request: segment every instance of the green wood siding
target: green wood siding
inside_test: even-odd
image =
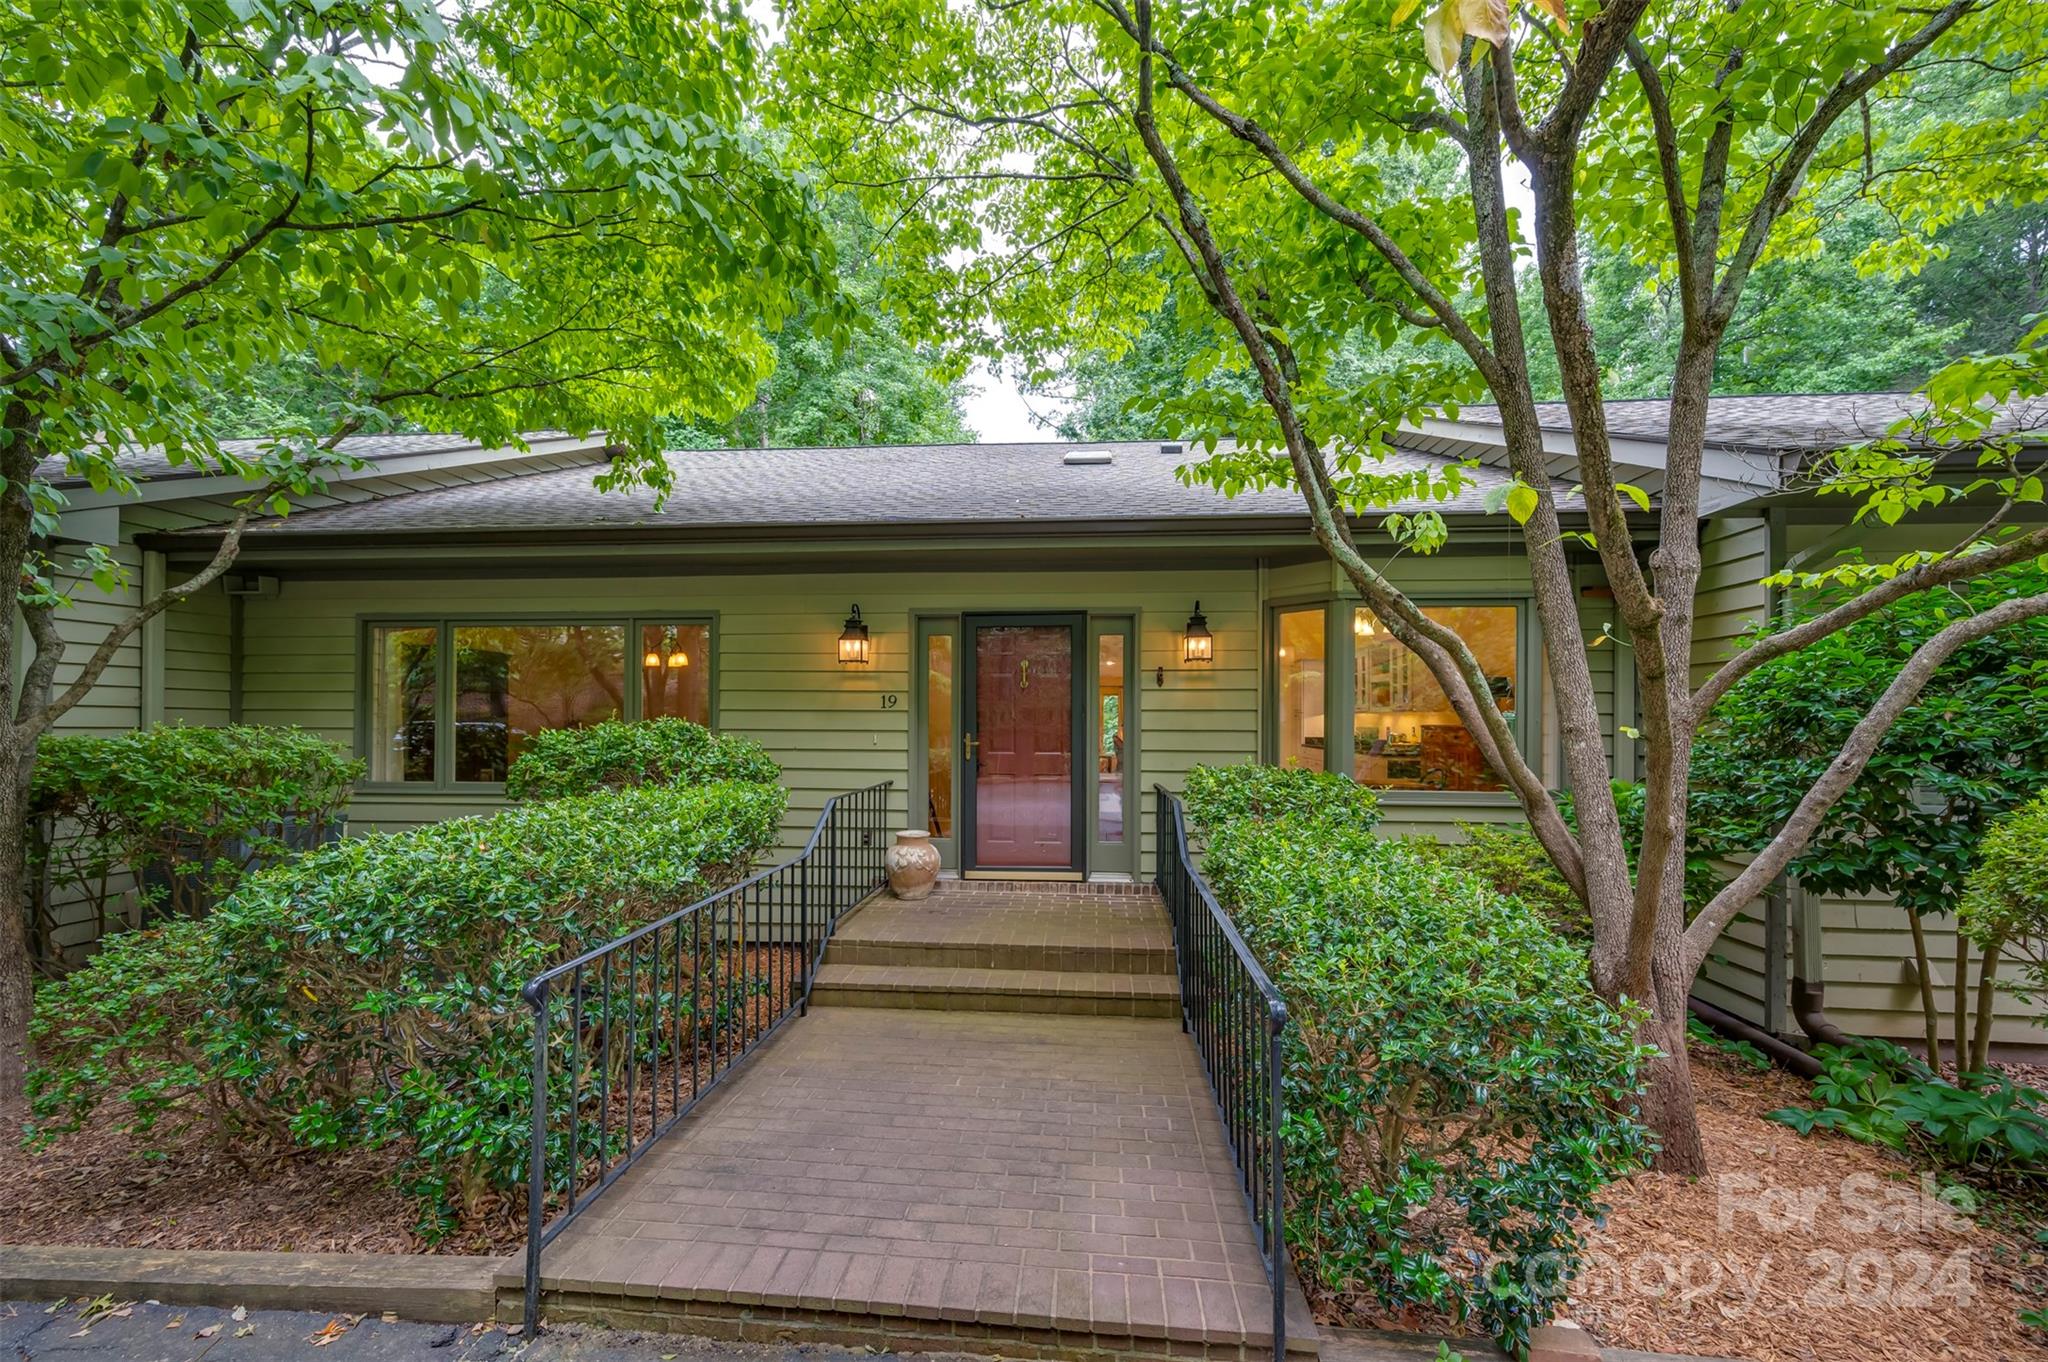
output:
[[[244,601],[243,717],[249,722],[298,722],[355,745],[361,616],[717,614],[719,635],[716,677],[721,728],[760,739],[783,766],[792,797],[782,848],[800,844],[830,794],[874,781],[894,779],[893,817],[905,819],[913,739],[911,614],[963,610],[1082,609],[1135,615],[1141,739],[1134,789],[1177,788],[1196,762],[1242,760],[1257,750],[1257,586],[1254,568],[1167,571],[877,572],[563,578],[286,579],[280,596]],[[497,807],[488,793],[371,790],[360,794],[351,811],[354,825],[391,828]],[[873,631],[875,662],[865,669],[840,668],[833,647],[848,607],[858,601]],[[1217,663],[1187,668],[1180,661],[1180,630],[1198,597],[1217,636]],[[1146,863],[1153,831],[1145,819]]]

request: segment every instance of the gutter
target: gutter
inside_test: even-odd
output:
[[[1139,540],[1173,536],[1307,539],[1313,529],[1306,515],[1225,515],[1142,519],[814,522],[701,525],[616,524],[557,528],[544,525],[465,528],[335,531],[301,530],[279,525],[253,526],[245,533],[242,550],[368,549],[467,546],[599,545],[622,547],[677,544],[764,545],[794,543],[816,546],[834,543],[958,541],[984,547],[994,537],[1022,541],[1064,537]],[[138,535],[137,543],[166,552],[213,552],[219,544],[219,529],[212,528]],[[1520,542],[1520,534],[1504,529],[1492,534],[1494,518],[1476,513],[1446,517],[1466,527],[1461,544],[1509,545]],[[1565,512],[1566,523],[1577,523],[1584,513]],[[1359,520],[1358,528],[1375,527]]]

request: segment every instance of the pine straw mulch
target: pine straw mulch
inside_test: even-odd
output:
[[[1763,1117],[1771,1110],[1808,1103],[1809,1085],[1780,1071],[1757,1072],[1697,1046],[1693,1052],[1700,1113],[1713,1173],[1698,1180],[1643,1173],[1608,1189],[1613,1212],[1605,1229],[1592,1235],[1587,1271],[1574,1290],[1569,1313],[1609,1346],[1745,1358],[1760,1362],[1917,1362],[1950,1357],[1985,1362],[2048,1357],[2048,1340],[2018,1324],[2018,1311],[2048,1305],[2048,1266],[2013,1211],[1970,1219],[1924,1198],[1919,1168],[1888,1152],[1823,1132],[1808,1138]]]
[[[31,1153],[0,1139],[0,1244],[299,1252],[410,1253],[503,1255],[524,1244],[524,1194],[494,1196],[454,1232],[432,1244],[413,1233],[419,1210],[392,1185],[400,1154],[394,1147],[333,1153],[300,1150],[224,1151],[200,1129],[142,1139],[105,1128],[87,1128],[62,1136],[49,1148]],[[748,999],[748,1029],[757,1036],[775,1019],[777,997],[793,996],[799,957],[789,948],[753,947],[746,950],[748,970],[773,987]],[[667,1092],[658,1092],[631,1113],[636,1138],[674,1110]],[[623,1130],[626,1114],[614,1111],[614,1127]]]

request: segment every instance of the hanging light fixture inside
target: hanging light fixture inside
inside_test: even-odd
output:
[[[650,669],[660,668],[663,664],[662,654],[656,649],[650,649],[643,656],[643,667]]]

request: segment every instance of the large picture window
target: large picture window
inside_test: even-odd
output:
[[[1354,660],[1353,746],[1355,779],[1361,784],[1390,789],[1497,791],[1505,788],[1490,769],[1432,673],[1419,657],[1393,639],[1374,612],[1360,607],[1353,612]],[[1467,644],[1487,676],[1492,701],[1505,713],[1514,713],[1519,687],[1519,610],[1514,604],[1423,607],[1425,616],[1454,630]]]
[[[534,734],[550,729],[585,727],[608,719],[678,717],[709,725],[712,720],[712,629],[709,621],[664,619],[628,621],[446,621],[371,625],[368,632],[364,746],[371,781],[423,785],[487,785],[501,783]]]

